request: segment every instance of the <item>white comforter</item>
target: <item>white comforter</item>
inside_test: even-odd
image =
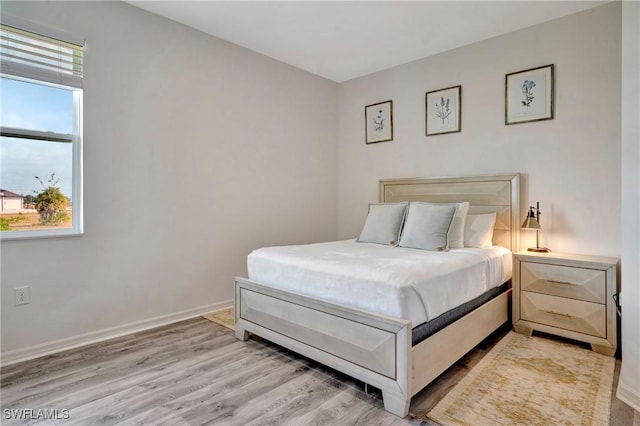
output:
[[[248,275],[251,280],[277,288],[390,316],[410,320],[416,326],[478,296],[489,289],[499,285],[511,278],[511,251],[502,247],[452,249],[447,253],[395,247],[346,240],[326,243],[263,248],[253,251],[248,257]]]

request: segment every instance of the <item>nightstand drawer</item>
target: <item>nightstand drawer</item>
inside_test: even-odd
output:
[[[599,337],[606,338],[606,305],[529,292],[523,290],[520,297],[521,309],[521,319],[528,321]]]
[[[529,291],[597,303],[606,304],[606,276],[605,271],[592,269],[522,261],[520,272],[520,285],[522,291]]]

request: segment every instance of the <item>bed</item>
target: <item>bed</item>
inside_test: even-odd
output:
[[[417,338],[412,323],[421,321],[416,313],[402,311],[402,307],[411,303],[387,303],[391,306],[372,309],[365,300],[361,305],[323,297],[321,290],[302,295],[295,286],[312,288],[312,280],[302,274],[294,286],[285,285],[275,286],[267,273],[258,279],[235,278],[235,329],[237,339],[245,340],[253,333],[381,389],[385,410],[402,417],[407,415],[411,398],[471,349],[508,320],[511,291],[506,283],[500,287],[508,289],[477,306],[473,306],[458,319],[432,333],[425,339]],[[443,178],[388,179],[379,181],[381,203],[392,203],[410,201],[422,201],[435,203],[470,202],[469,214],[496,213],[496,221],[493,234],[493,244],[515,252],[519,247],[519,234],[517,225],[519,218],[519,173],[498,175]],[[509,271],[501,270],[505,277],[509,274],[511,261],[503,253],[499,256],[503,265],[509,265]],[[343,249],[340,244],[359,244],[347,241],[334,243],[333,250]],[[436,316],[447,307],[436,306],[431,316]],[[352,292],[358,293],[359,287],[354,280]],[[310,247],[311,252],[324,247]],[[410,295],[399,299],[412,300]],[[385,250],[403,250],[388,247]]]

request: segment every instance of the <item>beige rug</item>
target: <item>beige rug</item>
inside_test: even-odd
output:
[[[229,307],[221,310],[206,314],[202,315],[202,317],[232,330],[235,330],[234,323],[235,323],[234,316],[234,312],[233,307]]]
[[[510,331],[428,414],[429,418],[444,425],[608,425],[615,361],[614,357],[607,357],[575,345],[540,337],[527,337]]]

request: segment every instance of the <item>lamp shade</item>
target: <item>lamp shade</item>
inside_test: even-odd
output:
[[[521,227],[523,229],[540,229],[540,226],[534,213],[533,208],[530,208],[526,218]]]

